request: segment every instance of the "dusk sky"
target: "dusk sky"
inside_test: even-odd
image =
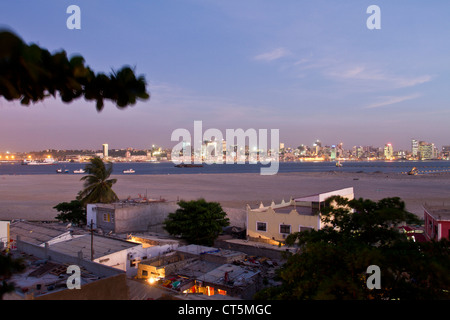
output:
[[[439,148],[450,143],[450,2],[441,0],[425,1],[404,0],[388,1],[375,0],[311,1],[226,0],[80,1],[47,0],[33,1],[2,1],[0,13],[0,28],[12,30],[27,43],[36,43],[53,53],[64,49],[68,55],[81,54],[93,71],[108,73],[125,65],[134,66],[137,74],[146,76],[151,100],[121,110],[108,102],[102,112],[96,112],[95,103],[79,99],[67,105],[54,98],[28,107],[0,98],[0,151],[29,151],[47,149],[100,149],[105,142],[112,148],[147,148],[154,144],[172,149],[171,132],[180,127],[193,132],[194,120],[203,120],[203,128],[232,129],[279,129],[281,142],[289,146],[310,145],[319,138],[325,146],[343,142],[345,148],[360,145],[383,146],[390,141],[396,149],[410,149],[411,138],[435,143]],[[69,30],[66,25],[68,5],[78,5],[81,10],[81,30]],[[369,30],[366,25],[368,7],[374,4],[381,8],[381,30]]]

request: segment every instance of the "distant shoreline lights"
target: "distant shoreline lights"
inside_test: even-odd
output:
[[[209,164],[256,164],[271,165],[260,169],[260,175],[273,175],[277,173],[279,169],[279,129],[270,129],[270,149],[268,141],[268,129],[262,129],[257,130],[252,128],[246,130],[240,129],[226,129],[225,137],[219,129],[211,128],[203,132],[203,125],[202,121],[194,121],[194,128],[193,141],[189,130],[182,128],[175,129],[172,133],[171,137],[171,141],[181,141],[173,147],[171,155],[172,162],[177,165],[182,163],[187,164],[200,164],[204,163]]]

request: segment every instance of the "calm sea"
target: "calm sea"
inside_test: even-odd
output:
[[[398,161],[386,162],[382,161],[358,162],[348,162],[342,162],[342,167],[336,167],[335,162],[283,162],[279,163],[279,173],[299,172],[328,172],[332,171],[353,172],[361,172],[372,173],[376,172],[389,173],[400,173],[410,171],[414,166],[422,173],[450,172],[450,161]],[[212,173],[216,174],[229,173],[259,173],[261,167],[268,167],[268,165],[254,164],[214,164],[210,165],[206,164],[198,168],[176,168],[172,162],[163,162],[159,163],[113,163],[113,174],[123,174],[123,170],[134,169],[136,174],[200,174],[207,174]],[[17,163],[6,163],[4,162],[0,164],[0,175],[19,175],[62,174],[55,172],[61,168],[63,172],[68,169],[69,174],[75,174],[74,171],[84,168],[86,164],[74,163],[61,163],[49,165],[40,165],[36,166],[24,165]]]

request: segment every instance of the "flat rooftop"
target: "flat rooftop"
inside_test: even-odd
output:
[[[436,219],[439,220],[450,220],[450,206],[440,205],[442,206],[436,205],[424,205],[424,209]]]
[[[65,241],[54,244],[49,246],[50,250],[56,251],[75,257],[77,257],[80,250],[83,254],[83,259],[90,260],[91,258],[91,235],[87,234],[80,237]],[[139,244],[117,239],[94,235],[93,237],[93,241],[94,259],[97,259],[113,253],[128,249],[132,247],[141,246]]]
[[[98,207],[112,209],[113,209],[136,206],[141,206],[148,205],[154,203],[162,203],[169,202],[165,199],[148,199],[143,198],[139,199],[134,199],[126,200],[108,204],[98,203],[92,205],[94,205]]]
[[[23,298],[25,297],[25,294],[33,294],[35,297],[54,292],[68,289],[67,286],[67,280],[69,276],[67,273],[68,264],[55,263],[56,262],[38,258],[32,255],[21,253],[16,250],[13,254],[13,259],[22,258],[27,268],[21,273],[14,273],[8,281],[14,283],[15,287],[15,293]],[[83,285],[97,280],[103,277],[87,271],[85,268],[81,267],[81,285]],[[16,299],[12,296],[7,294],[3,297],[6,299]]]
[[[210,247],[198,245],[191,244],[186,246],[179,247],[175,250],[177,251],[197,255],[202,255],[206,254],[216,256],[225,257],[229,257],[240,256],[244,254],[241,252],[224,249]]]
[[[230,264],[224,264],[208,272],[203,276],[198,279],[210,283],[219,284],[237,286],[245,286],[251,283],[253,277],[259,273],[259,271],[253,271],[236,265]]]
[[[19,235],[21,240],[33,244],[40,245],[64,234],[69,232],[69,229],[63,230],[58,229],[46,226],[41,223],[36,223],[25,221],[15,221],[10,224],[10,235],[12,239],[16,240]]]

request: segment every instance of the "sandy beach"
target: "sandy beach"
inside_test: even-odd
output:
[[[354,187],[355,196],[374,200],[397,196],[404,200],[408,210],[422,217],[423,213],[422,208],[423,203],[446,204],[450,205],[450,174],[435,174],[411,176],[401,174],[324,172],[320,173],[293,173],[264,176],[257,174],[189,174],[163,175],[121,175],[113,176],[119,180],[113,188],[121,199],[136,198],[140,195],[158,199],[161,197],[169,201],[175,201],[179,199],[190,200],[202,197],[209,201],[221,202],[233,225],[242,225],[245,221],[245,206],[257,207],[261,202],[268,205],[272,200],[278,203],[283,199],[288,200],[292,197],[297,197],[349,187]],[[2,175],[0,179],[0,220],[20,219],[35,220],[54,220],[56,212],[52,207],[61,202],[73,200],[83,186],[79,175]]]

